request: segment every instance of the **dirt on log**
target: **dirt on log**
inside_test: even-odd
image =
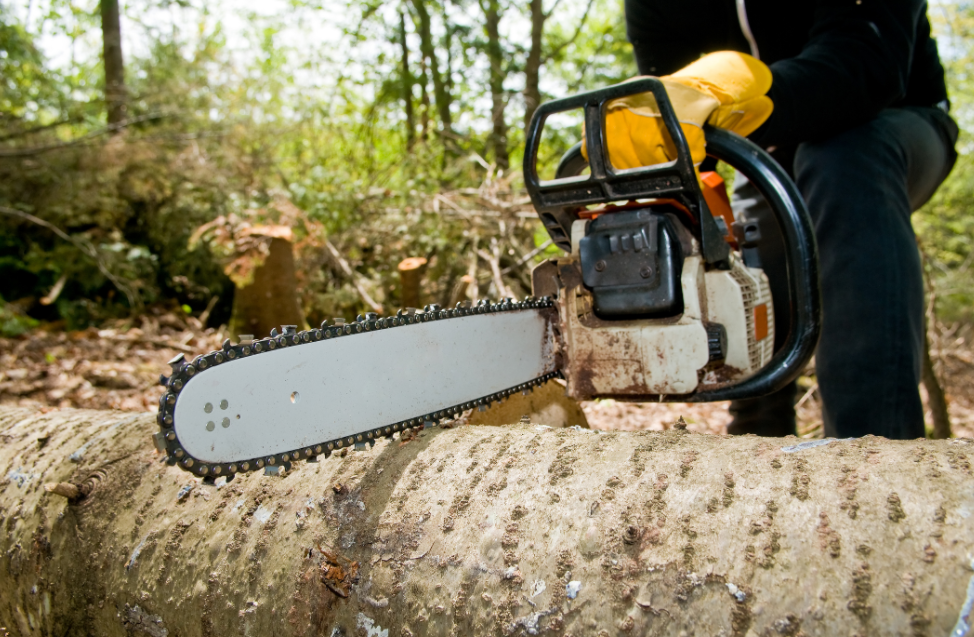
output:
[[[214,487],[162,462],[148,440],[155,427],[152,414],[1,408],[0,455],[5,482],[0,493],[0,621],[8,635],[274,636],[306,635],[388,637],[416,635],[917,635],[965,635],[974,591],[974,483],[971,440],[892,442],[877,438],[826,442],[699,435],[676,429],[664,432],[608,433],[527,425],[427,430],[412,439],[381,441],[372,449],[296,466],[283,476],[245,475]]]

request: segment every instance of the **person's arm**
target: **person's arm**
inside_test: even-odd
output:
[[[768,95],[774,103],[774,112],[764,125],[750,138],[764,147],[793,145],[799,142],[824,138],[864,123],[905,95],[909,78],[919,23],[926,21],[926,2],[921,0],[824,0],[818,3],[815,22],[810,39],[798,56],[771,64],[773,83]]]

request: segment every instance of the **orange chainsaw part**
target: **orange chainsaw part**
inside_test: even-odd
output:
[[[755,306],[753,311],[754,317],[754,336],[756,341],[761,341],[769,336],[768,305],[763,303]]]
[[[726,184],[720,175],[714,171],[700,173],[703,196],[713,216],[723,218],[728,231],[724,238],[732,248],[737,249],[737,244],[733,235],[730,231],[734,218],[726,188]],[[623,204],[610,204],[591,210],[582,210],[577,213],[580,219],[594,219],[604,214],[609,214],[635,208],[644,207],[648,204],[634,201],[630,201]],[[667,198],[661,198],[653,201],[647,205],[672,205],[692,220],[689,210],[682,204],[676,200]]]
[[[675,199],[663,198],[658,198],[648,202],[629,201],[623,204],[610,203],[598,208],[589,210],[588,209],[579,211],[577,216],[581,219],[594,219],[604,214],[610,214],[627,210],[642,208],[649,206],[667,205],[671,205],[675,207],[690,219],[692,219],[690,212],[684,205]]]
[[[700,179],[702,186],[702,194],[713,216],[723,218],[728,232],[723,238],[736,250],[736,242],[731,230],[734,219],[727,192],[726,185],[722,177],[716,171],[700,172]]]

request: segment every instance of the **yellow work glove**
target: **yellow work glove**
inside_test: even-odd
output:
[[[768,67],[756,58],[743,53],[724,51],[707,55],[671,75],[659,78],[663,83],[688,142],[694,165],[699,165],[706,155],[703,127],[705,123],[746,136],[766,121],[773,109],[772,101],[765,95],[771,86],[772,76]],[[605,130],[610,164],[617,170],[668,162],[677,158],[676,147],[668,136],[652,92],[612,100],[607,106]],[[584,140],[581,153],[587,158]]]

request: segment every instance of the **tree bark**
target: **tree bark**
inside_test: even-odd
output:
[[[426,60],[433,84],[435,105],[441,122],[445,143],[450,143],[450,138],[453,134],[452,123],[452,116],[450,111],[451,99],[444,79],[439,70],[439,66],[431,32],[431,19],[426,4],[426,0],[411,0],[418,19],[417,24],[420,37],[421,53]]]
[[[0,407],[0,458],[7,479],[0,492],[0,625],[19,635],[255,635],[621,635],[964,635],[961,612],[974,593],[970,545],[974,532],[974,483],[971,440],[893,442],[873,437],[829,442],[699,435],[676,429],[665,432],[607,433],[526,425],[426,430],[413,439],[382,440],[373,449],[297,465],[282,476],[246,475],[213,487],[160,460],[148,440],[156,427],[154,415],[66,410],[42,411]],[[44,483],[75,483],[83,497],[74,500],[44,489]]]
[[[430,113],[431,107],[428,90],[428,80],[426,62],[425,57],[421,56],[420,63],[420,85],[421,89],[420,102],[422,110],[421,119],[421,138],[425,143],[429,138],[430,120],[431,118]]]
[[[921,381],[928,395],[928,404],[931,412],[932,422],[932,438],[937,439],[945,439],[950,438],[952,434],[947,399],[939,380],[930,353],[930,340],[928,331],[925,335],[921,376]]]
[[[404,12],[400,10],[399,15],[400,28],[401,64],[402,87],[406,121],[406,133],[407,151],[411,151],[415,141],[415,123],[413,107],[413,98],[412,94],[413,80],[410,70],[409,63],[409,51],[407,43],[405,16]]]
[[[485,17],[485,30],[487,37],[487,54],[490,69],[489,80],[492,104],[492,125],[491,144],[495,162],[497,167],[505,171],[509,168],[509,157],[507,145],[507,129],[505,119],[506,101],[503,86],[505,75],[503,66],[504,62],[504,56],[500,41],[499,27],[500,19],[500,8],[498,0],[481,0],[480,4]]]
[[[126,103],[127,99],[121,41],[119,4],[118,0],[100,0],[100,7],[103,41],[103,58],[105,77],[105,97],[107,113],[107,121],[109,125],[121,123],[126,119]]]
[[[427,259],[423,257],[408,257],[399,263],[397,268],[400,276],[401,292],[401,300],[400,305],[405,308],[422,308],[422,279],[426,269]]]
[[[525,106],[524,128],[526,132],[534,113],[541,101],[540,90],[540,69],[542,61],[542,53],[544,25],[548,15],[544,12],[542,0],[530,0],[531,38],[529,51],[525,66],[525,87],[523,91]]]

